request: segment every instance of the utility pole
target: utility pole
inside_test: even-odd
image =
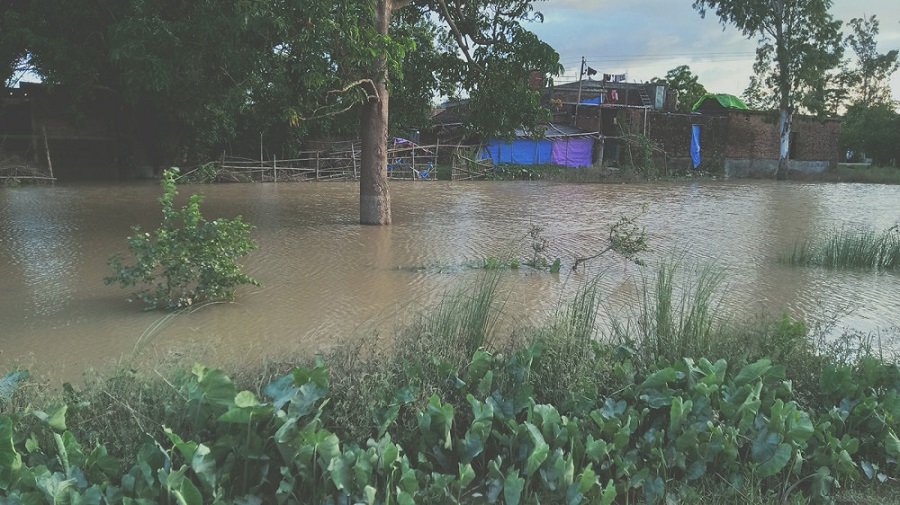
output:
[[[577,121],[579,108],[581,100],[582,84],[584,72],[585,63],[586,63],[585,59],[582,55],[580,70],[578,78],[579,78],[579,85],[576,105],[575,112],[575,116],[573,122],[573,126],[577,126]]]

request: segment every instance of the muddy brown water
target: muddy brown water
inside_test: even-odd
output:
[[[562,258],[563,270],[557,275],[521,268],[504,274],[500,284],[501,324],[512,326],[543,321],[585,281],[600,273],[606,312],[613,313],[634,300],[636,283],[651,272],[607,254],[576,274],[568,273],[574,257],[588,255],[600,248],[611,224],[623,214],[637,214],[646,203],[648,212],[640,219],[649,234],[648,264],[679,257],[689,264],[713,264],[725,271],[726,309],[742,315],[786,312],[797,318],[836,318],[838,326],[873,332],[895,332],[900,322],[900,276],[896,273],[842,272],[782,266],[776,259],[800,238],[840,226],[886,228],[900,221],[900,186],[784,183],[765,181],[706,181],[635,185],[581,185],[534,182],[392,183],[394,225],[387,227],[358,226],[358,185],[354,183],[234,184],[179,187],[181,202],[193,191],[206,196],[201,208],[206,218],[241,216],[257,228],[253,231],[260,249],[244,260],[245,271],[262,282],[262,287],[240,287],[236,302],[206,306],[188,314],[168,316],[125,302],[127,291],[102,283],[109,255],[126,251],[124,239],[136,224],[151,230],[159,223],[158,185],[152,182],[114,185],[80,184],[0,189],[0,371],[23,365],[39,375],[70,379],[88,368],[103,368],[141,356],[188,355],[212,364],[253,361],[260,356],[285,356],[295,352],[308,353],[373,334],[388,336],[450,290],[470,285],[481,272],[466,266],[490,255],[528,257],[531,251],[527,234],[532,225],[542,226],[549,243],[548,256]]]

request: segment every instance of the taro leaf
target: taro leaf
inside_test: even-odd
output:
[[[834,395],[832,394],[844,395],[848,393],[856,387],[853,380],[851,367],[838,365],[829,364],[824,367],[820,376],[819,383],[821,391],[827,395]]]
[[[702,460],[696,460],[687,468],[686,477],[689,481],[697,479],[705,475],[706,471],[706,462]]]
[[[593,469],[591,464],[585,467],[585,468],[579,478],[578,485],[578,491],[582,494],[588,494],[591,490],[598,482],[596,473]]]
[[[192,441],[184,442],[179,435],[175,434],[170,428],[163,426],[163,430],[166,435],[173,444],[173,445],[181,454],[186,461],[191,461],[198,446],[198,443]]]
[[[464,465],[460,463],[458,466],[458,480],[459,488],[463,489],[467,486],[474,480],[475,476],[475,472],[471,464],[467,463]]]
[[[660,476],[653,476],[648,479],[643,487],[644,492],[647,503],[659,503],[665,494],[665,484],[663,480]]]
[[[885,450],[889,456],[895,459],[900,458],[900,441],[894,431],[894,430],[889,428],[886,435],[885,442]]]
[[[469,364],[466,370],[464,380],[470,384],[474,384],[481,380],[486,374],[489,371],[493,361],[493,356],[488,352],[481,350],[477,350],[474,354],[472,360]]]
[[[480,397],[484,398],[488,396],[490,392],[493,385],[493,381],[494,375],[492,370],[489,370],[479,382],[476,391]]]
[[[617,495],[616,488],[612,479],[610,479],[604,489],[602,493],[600,501],[598,505],[611,505],[614,501]]]
[[[532,423],[524,423],[531,437],[534,447],[528,456],[526,464],[526,476],[530,476],[540,467],[543,462],[547,459],[550,447],[546,442],[538,429]]]
[[[757,380],[765,374],[772,368],[771,361],[764,358],[752,364],[745,366],[734,379],[735,385],[739,387]]]
[[[67,463],[69,467],[80,467],[85,458],[81,446],[77,441],[72,433],[67,431],[62,434],[59,441],[64,449],[65,450]]]
[[[327,387],[314,382],[308,382],[301,386],[298,392],[292,397],[288,411],[288,417],[299,418],[305,416],[311,413],[315,410],[315,404],[327,394]]]
[[[875,468],[871,462],[864,460],[860,461],[860,465],[864,473],[869,480],[873,479],[875,475]]]
[[[191,468],[200,479],[202,483],[210,489],[215,489],[217,480],[220,476],[216,470],[216,462],[214,457],[211,453],[210,448],[203,444],[199,444],[190,461]]]
[[[412,403],[416,397],[417,388],[412,385],[408,385],[400,388],[395,388],[392,393],[392,397],[394,402],[401,405]]]
[[[414,470],[410,468],[404,468],[399,484],[399,488],[401,492],[405,492],[412,496],[418,491],[418,481]]]
[[[579,492],[577,484],[573,484],[567,489],[565,505],[578,505],[582,503],[584,499],[583,493]]]
[[[599,462],[608,455],[608,446],[606,441],[602,440],[593,440],[593,435],[589,435],[585,447],[585,454],[591,462],[597,463]]]
[[[510,469],[504,481],[503,490],[504,500],[507,505],[518,505],[521,499],[521,496],[524,489],[525,481],[523,478],[519,477],[517,469]]]
[[[363,490],[363,494],[365,501],[365,505],[374,505],[376,498],[377,490],[373,487],[369,485],[366,485]]]
[[[377,425],[378,423],[378,438],[381,438],[387,431],[391,424],[395,422],[399,414],[400,405],[395,405],[382,409],[375,414]]]
[[[791,454],[791,445],[782,443],[777,445],[777,447],[769,458],[763,461],[757,466],[756,473],[758,477],[768,477],[776,474],[784,468],[790,460]]]
[[[63,474],[59,472],[51,473],[48,472],[35,478],[35,486],[44,493],[51,503],[64,503],[68,497],[70,488],[76,484],[76,479],[69,479]]]
[[[62,432],[66,430],[65,416],[68,406],[64,404],[49,413],[46,413],[42,411],[35,411],[34,415],[44,422],[48,424],[48,426],[56,432]]]
[[[399,491],[397,495],[397,501],[399,505],[415,505],[415,502],[412,496],[408,493],[404,491]]]
[[[197,363],[192,367],[192,373],[197,379],[196,388],[191,392],[192,399],[208,403],[211,405],[223,407],[229,407],[233,405],[236,392],[234,385],[221,369],[212,369]]]
[[[88,457],[86,464],[86,469],[89,471],[96,469],[109,478],[118,475],[119,467],[119,461],[114,457],[109,454],[104,446],[98,444]]]
[[[15,370],[7,373],[4,377],[0,378],[0,407],[12,401],[13,394],[19,386],[21,382],[23,382],[29,378],[28,372],[24,370]]]
[[[167,475],[165,483],[171,494],[175,497],[176,501],[179,505],[203,505],[203,501],[201,493],[189,478],[185,477],[186,466],[182,466],[177,472],[172,472]]]
[[[603,406],[600,410],[600,414],[604,419],[608,419],[622,415],[628,406],[624,400],[615,401],[611,398],[607,398],[605,401]]]
[[[481,437],[469,430],[466,434],[464,438],[459,444],[459,455],[462,462],[470,463],[470,462],[484,451],[484,444]]]
[[[232,407],[218,418],[218,421],[226,423],[249,425],[253,418],[267,418],[271,417],[274,409],[273,405],[260,403],[252,392],[246,391],[242,391],[235,396],[234,401],[234,407]]]
[[[356,458],[349,452],[339,457],[331,458],[328,464],[327,469],[330,474],[331,482],[338,491],[346,491],[351,482],[351,475],[350,468],[354,463]]]
[[[657,389],[667,385],[667,383],[675,381],[679,379],[679,375],[683,375],[683,373],[677,372],[673,367],[668,367],[657,371],[648,376],[638,388],[638,390],[642,390],[650,388]]]
[[[758,433],[755,438],[751,447],[751,455],[753,462],[762,463],[770,459],[775,453],[779,444],[779,438],[777,433],[769,432],[767,428],[763,428]]]
[[[486,496],[489,503],[495,503],[499,497],[500,493],[503,488],[504,478],[499,466],[502,464],[502,459],[498,456],[497,458],[489,461],[488,464],[488,477],[485,482],[487,486]]]
[[[10,484],[15,480],[18,473],[22,467],[22,461],[21,456],[15,449],[13,438],[14,431],[12,420],[9,416],[0,416],[0,489],[5,490],[9,490]]]
[[[299,389],[294,383],[294,379],[293,374],[288,374],[276,380],[264,387],[263,392],[273,399],[273,405],[275,410],[280,410],[286,403],[290,401]]]

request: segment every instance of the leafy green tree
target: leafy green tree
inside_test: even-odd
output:
[[[896,112],[891,104],[885,103],[868,104],[859,102],[848,107],[842,126],[841,137],[841,143],[846,150],[862,153],[872,158],[873,163],[884,166],[895,164],[900,157],[900,115]]]
[[[801,109],[814,113],[821,113],[825,110],[828,85],[825,75],[839,64],[843,49],[841,41],[840,21],[835,21],[830,14],[831,0],[694,0],[693,7],[704,17],[708,11],[714,12],[723,25],[732,24],[748,37],[759,37],[754,73],[757,77],[751,81],[751,93],[761,97],[769,94],[775,97],[780,115],[780,147],[777,179],[787,178],[790,136],[794,112]]]
[[[707,92],[705,87],[699,83],[698,76],[692,73],[688,65],[681,65],[668,71],[664,78],[654,78],[651,82],[664,82],[668,84],[668,89],[678,92],[677,109],[679,112],[690,113],[693,107]]]
[[[895,49],[884,53],[878,53],[875,37],[879,34],[879,22],[874,14],[868,18],[854,18],[848,23],[853,30],[846,38],[846,45],[852,50],[856,57],[855,66],[845,65],[841,75],[841,82],[848,90],[851,102],[873,105],[891,103],[891,97],[890,78],[900,67],[898,56],[899,51]]]

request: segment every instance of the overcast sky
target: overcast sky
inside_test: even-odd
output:
[[[627,73],[628,82],[641,82],[664,76],[667,71],[680,65],[688,65],[708,91],[740,95],[749,83],[757,42],[744,37],[732,26],[723,27],[716,16],[710,12],[704,20],[692,7],[692,0],[548,0],[535,3],[536,9],[544,14],[544,23],[528,25],[539,37],[557,50],[567,73],[556,82],[576,81],[582,55],[589,66],[601,73]],[[900,0],[833,0],[832,14],[845,23],[855,17],[876,15],[880,23],[880,33],[877,39],[880,54],[900,47]],[[900,101],[900,71],[892,79],[893,97]]]

